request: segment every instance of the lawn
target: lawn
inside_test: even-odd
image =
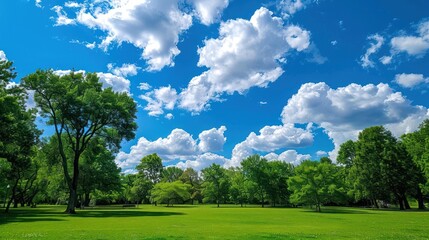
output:
[[[0,239],[140,239],[316,239],[429,239],[429,211],[415,211],[378,210],[334,207],[324,208],[322,213],[316,213],[309,209],[295,208],[272,208],[225,206],[218,208],[212,205],[196,206],[178,206],[172,207],[141,205],[137,208],[105,207],[96,207],[92,209],[80,210],[77,215],[66,215],[62,213],[66,206],[39,206],[35,209],[27,208],[12,209],[12,213],[6,216],[2,212],[0,219]]]

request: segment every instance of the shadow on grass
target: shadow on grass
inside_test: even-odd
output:
[[[38,222],[47,221],[51,222],[56,221],[67,221],[71,218],[116,218],[139,217],[158,217],[180,215],[184,215],[184,213],[178,212],[145,211],[138,209],[114,209],[110,208],[98,209],[77,210],[77,214],[71,215],[66,214],[58,209],[42,208],[36,209],[22,209],[12,210],[9,214],[0,213],[0,226],[6,224],[10,223],[31,222]]]
[[[321,211],[322,212],[316,212],[315,209],[309,209],[311,208],[305,209],[304,208],[302,212],[308,213],[327,214],[372,214],[371,212],[364,210],[357,209],[341,208],[325,208],[325,210],[322,206]]]

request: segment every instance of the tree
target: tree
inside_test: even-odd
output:
[[[134,121],[136,117],[136,104],[131,97],[124,93],[116,93],[110,88],[103,89],[96,74],[88,74],[84,75],[72,72],[63,76],[59,76],[55,74],[51,70],[45,71],[39,70],[34,73],[29,75],[23,79],[23,85],[29,90],[35,90],[34,98],[41,116],[47,119],[47,125],[53,125],[58,141],[58,147],[62,163],[64,173],[64,177],[68,187],[69,193],[68,204],[66,212],[70,214],[74,214],[77,201],[77,192],[79,176],[79,163],[82,155],[93,138],[99,136],[104,138],[111,148],[119,149],[122,139],[132,140],[137,126]],[[69,162],[65,150],[65,146],[71,146],[72,155],[72,167],[69,169]],[[63,134],[67,137],[63,140]]]
[[[156,153],[145,156],[145,157],[142,158],[140,163],[136,168],[138,171],[140,175],[144,176],[148,179],[154,184],[160,182],[163,169],[162,160]]]
[[[155,185],[151,192],[151,197],[154,202],[165,203],[166,203],[168,207],[171,204],[176,203],[183,202],[189,199],[190,197],[189,191],[190,185],[184,183],[180,181],[176,181],[174,182],[162,182],[155,184]]]
[[[79,181],[81,200],[81,206],[89,206],[90,200],[90,194],[95,192],[97,190],[104,193],[116,191],[120,191],[121,186],[120,179],[120,168],[118,168],[114,161],[115,157],[111,151],[107,147],[103,139],[99,138],[94,138],[92,142],[88,146],[87,150],[82,154],[82,158],[80,165],[81,172]]]
[[[202,185],[203,189],[204,201],[212,201],[216,203],[218,208],[222,200],[226,200],[229,190],[229,179],[228,179],[224,169],[219,165],[217,164],[212,164],[212,165],[202,170],[202,174],[204,181]]]
[[[423,192],[429,195],[429,119],[425,119],[422,123],[417,131],[403,135],[401,138],[404,145],[407,151],[410,155],[412,159],[414,166],[414,175],[416,180],[414,188],[415,190],[415,195],[418,201],[418,205],[419,209],[425,209]]]
[[[293,192],[291,196],[291,202],[297,204],[302,204],[315,205],[317,213],[321,211],[321,205],[325,203],[341,200],[344,195],[344,189],[339,178],[339,171],[338,167],[330,163],[324,162],[317,162],[309,160],[305,160],[300,165],[295,168],[295,175],[289,178],[288,182],[290,190]]]
[[[174,166],[170,166],[163,169],[162,173],[162,177],[161,181],[166,182],[174,182],[178,180],[182,175],[184,171],[183,170],[179,168]]]
[[[16,76],[12,62],[5,60],[0,60],[0,152],[0,159],[4,159],[9,163],[7,168],[3,168],[8,172],[1,174],[6,176],[7,185],[11,187],[6,190],[6,194],[10,194],[10,198],[5,210],[7,213],[11,204],[15,199],[15,205],[19,197],[24,195],[23,191],[28,190],[21,187],[28,187],[27,181],[32,181],[37,173],[31,158],[34,154],[35,145],[37,144],[40,133],[34,122],[35,115],[33,110],[27,110],[25,106],[25,101],[27,94],[21,86],[7,87]]]
[[[184,183],[188,184],[192,187],[189,190],[191,195],[190,199],[192,204],[194,203],[194,200],[199,200],[197,201],[202,202],[201,187],[201,180],[197,172],[192,168],[187,168],[182,174],[179,179]]]
[[[252,190],[252,183],[247,179],[239,168],[232,168],[227,171],[230,176],[229,177],[231,181],[230,191],[230,195],[231,199],[235,204],[240,204],[243,208],[243,204],[249,200],[250,193]]]
[[[381,126],[374,126],[363,130],[359,135],[358,140],[355,145],[356,155],[353,161],[353,166],[351,170],[354,175],[355,183],[354,187],[357,198],[367,198],[371,200],[374,206],[378,208],[377,200],[389,200],[392,193],[395,197],[396,201],[399,203],[401,210],[409,207],[409,205],[406,197],[406,193],[409,187],[412,176],[409,171],[413,167],[409,165],[412,161],[402,145],[394,138],[390,131]]]
[[[258,155],[254,155],[245,159],[241,162],[243,173],[246,178],[255,183],[256,193],[259,197],[262,207],[264,207],[265,202],[268,189],[270,184],[269,179],[268,161],[264,158],[262,158]]]
[[[287,181],[293,174],[293,165],[282,161],[268,161],[267,171],[269,182],[266,190],[267,194],[270,199],[272,207],[276,205],[276,203],[282,204],[286,204],[289,202],[289,198],[291,193],[288,187]]]

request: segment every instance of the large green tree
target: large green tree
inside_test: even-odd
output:
[[[336,166],[328,162],[319,162],[308,160],[301,162],[301,164],[295,168],[295,175],[288,179],[289,189],[293,192],[291,196],[291,202],[297,204],[304,204],[316,206],[316,211],[320,212],[322,204],[332,202],[337,202],[344,198],[344,191],[343,184],[339,176],[339,168]]]
[[[429,195],[429,119],[425,119],[422,123],[417,131],[403,135],[401,138],[405,146],[407,151],[411,156],[415,167],[417,171],[414,171],[416,182],[415,187],[414,185],[416,197],[418,199],[418,203],[419,209],[425,209],[424,200],[424,194]]]
[[[115,92],[110,88],[103,89],[96,74],[89,73],[84,75],[79,73],[72,72],[63,76],[59,76],[50,70],[45,71],[39,70],[34,73],[29,75],[23,79],[24,86],[29,90],[35,91],[34,97],[41,116],[47,119],[47,124],[53,125],[58,141],[58,146],[64,173],[65,180],[67,184],[69,192],[68,204],[66,212],[71,214],[75,213],[75,209],[77,201],[77,195],[79,175],[79,163],[82,155],[93,138],[99,136],[104,138],[110,145],[113,148],[119,149],[120,143],[124,138],[128,140],[134,138],[134,132],[138,126],[135,124],[136,104],[132,98],[125,93],[119,93]],[[65,151],[66,146],[71,146],[72,156],[72,166],[69,168],[69,160]],[[64,134],[67,138],[62,138]]]
[[[366,198],[370,200],[375,207],[379,207],[376,200],[383,200],[390,201],[392,193],[402,209],[408,208],[408,202],[406,197],[406,193],[408,189],[413,177],[410,171],[412,168],[412,161],[404,148],[393,136],[390,131],[381,126],[375,126],[364,129],[359,135],[358,140],[355,144],[356,155],[353,161],[353,165],[351,171],[353,175],[356,198],[359,199]]]
[[[16,204],[19,196],[23,196],[23,186],[28,186],[27,182],[35,178],[36,170],[31,159],[34,154],[35,146],[38,140],[39,133],[34,122],[35,115],[33,110],[27,110],[25,104],[27,95],[25,90],[20,86],[10,87],[11,82],[16,76],[12,62],[5,60],[0,60],[0,152],[0,159],[5,159],[9,164],[4,163],[3,170],[8,172],[1,174],[6,176],[5,181],[10,188],[6,192],[10,197],[5,211],[8,212],[10,205],[14,199]]]
[[[202,170],[202,176],[204,181],[202,185],[203,189],[204,200],[208,202],[215,202],[219,208],[221,202],[226,200],[228,196],[230,184],[228,177],[224,168],[217,164],[212,164],[212,165]]]
[[[264,207],[270,185],[268,161],[264,158],[263,158],[258,155],[253,155],[245,159],[241,162],[242,170],[245,177],[249,180],[253,182],[256,189],[256,195],[258,195],[262,207]]]

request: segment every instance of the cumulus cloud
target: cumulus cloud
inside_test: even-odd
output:
[[[419,106],[415,106],[399,92],[395,92],[388,84],[381,83],[377,85],[370,84],[363,86],[356,84],[351,84],[345,87],[334,89],[330,88],[326,83],[309,83],[303,84],[296,94],[289,99],[287,104],[283,109],[281,116],[284,124],[293,123],[315,123],[324,129],[335,145],[335,150],[329,154],[334,160],[340,144],[350,139],[356,140],[359,132],[365,128],[376,125],[386,125],[390,130],[406,123],[413,123],[429,116],[426,108]],[[398,128],[397,134],[403,134],[416,128]]]
[[[141,68],[136,66],[135,64],[124,64],[120,67],[117,67],[113,64],[111,63],[107,65],[109,71],[118,76],[126,77],[129,76],[135,76]]]
[[[178,167],[184,170],[184,169],[188,168],[192,168],[197,171],[199,171],[213,164],[223,165],[229,160],[224,157],[213,153],[205,153],[200,155],[196,156],[195,160],[190,160],[182,161],[176,164],[176,167]]]
[[[429,82],[429,78],[426,78],[422,75],[424,74],[409,74],[404,73],[400,74],[396,74],[395,77],[395,82],[401,86],[407,88],[412,88],[420,84]]]
[[[239,166],[241,161],[249,156],[254,154],[255,151],[262,152],[269,152],[288,147],[303,147],[311,145],[313,142],[313,136],[311,132],[311,124],[305,129],[294,127],[294,124],[289,123],[277,126],[266,126],[261,129],[258,134],[251,132],[246,139],[235,146],[232,152],[231,161],[226,163],[226,167],[235,166]]]
[[[299,165],[302,161],[306,160],[311,159],[311,156],[307,154],[300,154],[295,150],[287,150],[279,154],[273,153],[269,153],[263,157],[270,161],[277,160],[283,161],[289,163],[296,165]]]
[[[212,152],[219,151],[223,149],[223,146],[226,141],[226,137],[224,136],[224,132],[228,129],[224,126],[219,127],[218,129],[214,128],[201,132],[199,135],[199,139],[200,141],[198,145],[199,149],[203,152]]]
[[[212,129],[204,131],[198,135],[200,139],[195,139],[187,132],[181,129],[175,129],[165,138],[160,138],[154,141],[151,141],[143,137],[139,139],[136,145],[132,146],[129,153],[119,152],[115,160],[118,166],[122,168],[123,170],[132,169],[140,162],[141,158],[152,153],[157,153],[163,160],[165,164],[173,160],[177,160],[181,161],[176,165],[181,168],[192,167],[196,169],[201,169],[214,163],[223,164],[227,159],[221,156],[208,152],[214,150],[221,150],[226,139],[223,137],[223,133],[226,129],[223,125],[218,129]]]
[[[75,24],[80,24],[92,29],[97,29],[103,31],[104,35],[97,46],[107,52],[111,45],[115,43],[119,45],[123,43],[129,43],[142,50],[141,56],[148,64],[146,70],[151,71],[157,71],[169,66],[174,66],[174,58],[181,53],[177,46],[179,42],[180,35],[191,27],[194,16],[200,20],[204,25],[209,25],[219,20],[222,12],[228,6],[229,0],[174,0],[156,1],[144,0],[140,1],[120,0],[108,0],[104,1],[86,1],[81,4],[74,2],[66,2],[64,6],[71,12],[75,14],[75,18],[69,18],[67,13],[62,6],[56,6],[51,9],[57,13],[55,26]]]
[[[4,51],[0,50],[0,61],[2,61],[7,60],[7,59],[6,55]]]
[[[166,66],[174,66],[173,58],[181,52],[177,47],[180,34],[188,29],[192,24],[192,16],[180,10],[178,0],[158,1],[139,1],[117,0],[110,0],[106,2],[95,2],[81,6],[74,21],[87,27],[93,29],[98,29],[106,33],[98,47],[107,51],[112,43],[122,44],[123,43],[129,43],[142,50],[142,58],[146,60],[148,64],[147,70],[152,71],[156,71],[160,70]],[[59,7],[56,9],[58,16],[57,21],[64,15]]]
[[[316,154],[319,158],[320,157],[324,156],[328,154],[326,151],[324,151],[320,150],[316,152]]]
[[[186,0],[194,6],[196,14],[199,20],[205,25],[209,25],[219,20],[220,17],[224,9],[228,6],[229,2],[229,0]]]
[[[372,35],[367,38],[370,42],[370,46],[367,50],[365,54],[362,56],[361,57],[361,66],[365,68],[372,67],[374,67],[374,63],[370,58],[370,56],[377,52],[381,47],[383,44],[385,40],[382,36],[378,34],[373,34],[375,35]]]
[[[190,81],[187,88],[180,93],[180,107],[192,112],[199,112],[208,108],[211,101],[219,101],[224,93],[231,94],[236,93],[243,94],[252,87],[267,87],[269,83],[276,81],[284,72],[280,65],[286,53],[291,49],[302,51],[309,47],[310,41],[310,32],[294,25],[284,26],[282,19],[272,16],[272,12],[262,7],[256,11],[250,20],[240,19],[231,20],[221,23],[219,31],[219,37],[205,40],[203,47],[198,49],[199,59],[198,65],[209,69]]]
[[[152,91],[148,92],[143,95],[141,95],[138,97],[148,102],[145,108],[144,109],[149,112],[147,113],[151,116],[158,116],[164,113],[164,109],[170,110],[174,109],[175,104],[176,106],[177,98],[178,98],[177,91],[169,85],[169,86],[165,87],[161,87]]]
[[[125,92],[129,94],[130,92],[130,81],[127,79],[123,77],[119,76],[117,76],[111,73],[97,72],[97,76],[99,77],[99,81],[103,84],[103,88],[106,88],[111,87],[114,91],[119,92]],[[54,74],[61,76],[68,74],[72,71],[70,70],[56,70],[55,69]],[[86,71],[82,70],[75,71],[75,73],[87,74],[86,73]]]

